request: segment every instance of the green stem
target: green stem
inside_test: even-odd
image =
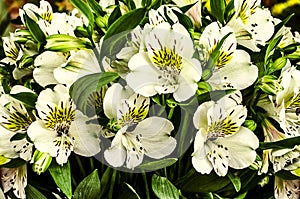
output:
[[[144,172],[142,172],[142,175],[145,185],[146,199],[151,199],[150,196],[148,185],[146,173]]]
[[[92,156],[90,159],[90,167],[92,172],[93,172],[95,167],[94,164],[94,158]]]
[[[108,195],[108,199],[113,199],[114,186],[116,178],[117,172],[117,170],[113,169],[113,173],[112,174],[110,183],[110,187]]]
[[[75,158],[79,167],[80,172],[84,177],[87,176],[84,168],[81,161],[80,156],[77,156],[76,154]]]
[[[167,118],[168,118],[170,121],[172,117],[174,112],[174,108],[170,108],[170,110]]]

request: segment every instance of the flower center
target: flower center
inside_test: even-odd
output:
[[[233,56],[233,52],[228,52],[221,49],[219,51],[219,56],[215,63],[218,68],[222,68],[223,66],[227,64],[232,60]],[[218,44],[218,41],[211,49],[209,52],[209,54],[212,54],[213,50],[214,51]]]
[[[66,107],[65,108],[62,101],[60,105],[60,106],[51,107],[50,105],[47,105],[50,110],[46,117],[45,122],[45,126],[48,128],[55,129],[58,123],[65,123],[70,124],[75,118],[75,112],[72,107],[72,103],[70,101],[70,106]]]
[[[152,58],[153,63],[154,63],[161,69],[172,68],[178,71],[180,71],[182,66],[182,57],[175,52],[174,50],[168,49],[162,49],[164,50],[159,50],[153,51],[153,55],[154,54]]]
[[[236,123],[237,122],[234,122],[230,119],[229,118],[225,118],[225,119],[214,122],[209,126],[208,133],[208,139],[216,139],[219,137],[224,137],[227,135],[231,135],[237,132],[239,128]]]
[[[51,12],[44,12],[46,13],[41,13],[41,15],[42,19],[43,19],[48,22],[51,23],[53,16]]]
[[[2,124],[5,128],[10,130],[13,131],[19,131],[26,132],[27,129],[32,122],[32,121],[30,117],[26,111],[25,113],[25,108],[20,105],[20,110],[13,105],[11,105],[11,110],[12,108],[13,112],[8,112],[8,110],[6,116],[2,115],[2,118],[6,120],[7,121],[2,122]]]

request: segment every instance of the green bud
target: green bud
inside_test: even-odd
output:
[[[108,24],[108,18],[110,18],[106,15],[102,17],[103,16],[100,16],[96,17],[95,22],[99,28],[107,28]]]
[[[272,63],[270,67],[268,69],[268,73],[270,74],[276,71],[280,70],[285,66],[287,62],[287,58],[285,57],[281,57],[277,59],[276,59],[274,63]]]
[[[210,69],[204,69],[202,73],[202,80],[205,81],[209,79],[212,75],[212,70]]]
[[[47,41],[46,46],[45,44],[45,49],[53,51],[67,52],[68,51],[76,49],[92,49],[93,47],[91,43],[87,40],[82,38],[72,37],[74,36],[55,34],[57,35],[52,35],[46,39]]]
[[[32,167],[33,171],[37,173],[39,175],[47,170],[51,163],[52,159],[52,158],[49,153],[39,152],[41,151],[35,150],[34,154],[33,155],[33,159],[32,157],[31,163],[33,163]]]
[[[200,82],[199,81],[198,86],[197,94],[200,95],[204,93],[206,93],[212,91],[212,89],[209,83],[205,82]]]
[[[244,125],[246,127],[252,131],[254,131],[256,129],[257,125],[255,121],[251,120],[245,120]]]
[[[267,94],[274,95],[278,94],[276,93],[283,89],[283,88],[280,84],[277,77],[272,75],[264,75],[260,80],[257,86],[264,92]]]

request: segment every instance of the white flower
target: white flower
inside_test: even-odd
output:
[[[25,4],[21,10],[20,8],[20,14],[23,24],[25,24],[24,15],[25,13],[33,20],[38,24],[41,29],[45,34],[46,35],[61,34],[65,34],[75,36],[74,31],[75,30],[77,26],[83,26],[84,24],[87,25],[86,18],[81,16],[82,17],[77,17],[76,14],[78,14],[78,10],[75,9],[72,13],[72,15],[68,15],[65,13],[59,13],[57,12],[53,13],[53,10],[49,2],[44,0],[40,0],[40,8],[35,5],[30,3]]]
[[[194,51],[193,43],[189,35],[189,34],[183,26],[179,24],[175,24],[171,27],[168,23],[164,22],[158,25],[146,36],[145,40],[147,52],[140,52],[132,57],[129,61],[128,66],[130,70],[129,74],[125,77],[128,84],[135,92],[147,97],[159,94],[173,93],[173,97],[178,101],[183,101],[188,99],[194,95],[197,89],[197,83],[200,79],[202,73],[200,64],[197,59],[192,58]]]
[[[162,23],[167,22],[170,20],[173,23],[177,23],[179,22],[178,18],[174,12],[173,11],[173,10],[178,12],[181,13],[180,9],[174,6],[161,5],[157,10],[151,9],[149,12],[149,18],[150,26],[153,27],[154,27]]]
[[[104,152],[104,157],[109,164],[115,167],[121,167],[126,161],[126,167],[132,169],[142,163],[144,155],[156,159],[162,158],[172,153],[176,145],[176,140],[169,135],[174,128],[171,122],[167,119],[153,116],[151,117],[145,118],[148,114],[150,99],[142,96],[138,94],[134,94],[133,91],[127,88],[123,88],[120,84],[113,84],[107,91],[104,100],[104,111],[107,117],[114,120],[119,128],[115,136],[109,149]]]
[[[257,52],[261,50],[257,47],[258,44],[263,45],[270,39],[274,32],[274,28],[273,19],[269,10],[260,8],[257,6],[260,5],[260,1],[254,0],[235,0],[234,2],[235,10],[235,14],[228,23],[227,25],[231,27],[235,32],[238,43],[250,49]]]
[[[275,199],[298,199],[300,196],[300,180],[285,180],[275,176],[275,180],[274,193]]]
[[[229,167],[236,169],[242,169],[247,167],[255,161],[256,154],[255,149],[258,148],[259,143],[258,139],[253,132],[246,128],[240,125],[245,121],[247,112],[246,108],[241,105],[232,106],[232,103],[226,104],[226,97],[216,103],[212,101],[201,104],[196,111],[193,118],[194,125],[198,131],[195,138],[194,145],[194,152],[192,155],[192,164],[197,171],[203,174],[208,174],[213,170],[220,176],[226,176]]]
[[[0,168],[0,177],[3,190],[4,193],[8,192],[11,189],[13,189],[13,194],[14,192],[15,196],[19,198],[24,199],[26,198],[25,188],[27,185],[27,168],[26,164],[17,168]]]
[[[92,50],[80,50],[78,51],[71,51],[69,57],[66,57],[66,54],[59,52],[46,51],[39,55],[35,60],[34,64],[36,67],[33,72],[33,77],[37,83],[44,87],[51,84],[65,84],[70,87],[77,79],[88,74],[96,73],[101,72],[99,64],[95,55]]]
[[[8,158],[15,158],[19,157],[27,161],[31,159],[32,154],[32,150],[33,144],[27,140],[26,132],[29,126],[32,122],[32,119],[29,114],[23,103],[13,98],[7,94],[2,94],[0,98],[0,122],[1,126],[0,127],[1,130],[0,135],[0,154]],[[33,93],[30,89],[17,85],[12,88],[10,94],[15,94],[24,92]],[[24,136],[18,138],[20,139],[11,140],[17,133]]]
[[[40,119],[39,119],[31,124],[28,129],[28,135],[33,142],[35,146],[39,151],[48,153],[53,157],[55,157],[58,164],[65,164],[71,152],[73,151],[77,154],[84,156],[92,156],[98,153],[100,150],[99,142],[100,128],[98,125],[85,123],[90,119],[79,111],[75,109],[74,105],[69,96],[69,92],[67,88],[61,85],[56,85],[53,90],[47,89],[42,91],[39,96],[36,104],[36,108]]]
[[[205,48],[199,49],[205,52],[199,52],[204,54],[204,61],[208,62],[208,58],[209,58],[220,43],[221,40],[228,34],[230,34],[226,39],[222,45],[219,50],[219,57],[215,62],[215,66],[212,72],[212,76],[207,80],[213,88],[218,89],[230,88],[234,88],[239,90],[244,89],[248,87],[254,83],[258,76],[258,70],[256,66],[252,64],[250,56],[246,51],[237,49],[236,48],[237,45],[235,35],[232,29],[228,26],[222,27],[221,28],[217,22],[213,22],[205,28],[200,38],[199,43]]]

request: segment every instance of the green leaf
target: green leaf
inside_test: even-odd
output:
[[[27,199],[48,199],[45,196],[34,187],[29,184],[28,184],[25,189],[26,193],[26,195]]]
[[[284,35],[281,35],[277,37],[272,40],[269,44],[267,48],[264,60],[264,65],[266,66],[268,60],[270,56],[270,53],[277,47],[281,40],[283,36]]]
[[[275,33],[279,33],[278,32],[283,26],[287,24],[290,19],[296,14],[294,13],[291,14],[275,26],[274,35],[273,36],[277,34]]]
[[[283,140],[272,142],[260,142],[259,147],[261,150],[272,149],[281,149],[292,148],[296,145],[299,145],[300,143],[300,136],[296,136],[298,137],[287,138]]]
[[[104,194],[108,191],[110,187],[110,183],[111,177],[113,173],[113,169],[109,167],[107,167],[104,173],[101,178],[101,189],[100,191],[99,198],[103,198],[101,197],[105,195]]]
[[[86,198],[91,199],[95,199],[99,198],[100,190],[100,180],[98,175],[98,171],[96,168],[92,173],[82,180],[77,187],[74,193],[74,199],[81,199]]]
[[[239,192],[241,188],[241,181],[239,177],[230,172],[228,172],[228,177],[233,185],[237,193],[238,192]]]
[[[98,2],[94,0],[87,0],[87,2],[91,9],[95,12],[96,16],[104,16],[106,13],[102,8]]]
[[[179,9],[183,12],[181,13],[185,13],[197,3],[197,0],[196,2],[182,7]]]
[[[137,199],[141,199],[137,192],[136,191],[130,184],[126,183],[124,184],[133,192]]]
[[[112,13],[110,15],[108,19],[108,27],[110,27],[116,20],[122,16],[121,9],[120,11],[120,6],[116,6]]]
[[[107,31],[104,37],[104,41],[105,40],[113,36],[114,35],[125,31],[134,29],[135,27],[139,25],[139,24],[143,19],[146,11],[144,8],[140,8],[135,10],[130,11],[122,16],[111,25]]]
[[[179,199],[179,192],[175,186],[165,177],[157,176],[159,175],[154,174],[152,177],[152,188],[156,196],[160,199]]]
[[[289,171],[284,170],[280,170],[280,171],[275,173],[275,176],[279,177],[286,180],[294,180],[299,179],[299,176],[294,175]]]
[[[35,41],[39,42],[40,43],[45,43],[46,39],[44,32],[40,29],[39,25],[25,13],[25,15],[24,13],[26,27],[27,27]]]
[[[198,103],[200,104],[207,101],[216,101],[220,99],[228,94],[234,93],[235,89],[229,89],[227,90],[220,90],[212,91],[205,93],[202,94],[198,96]]]
[[[36,100],[37,102],[38,95],[34,93],[28,92],[21,92],[23,93],[11,94],[10,95],[10,96],[22,102],[32,108],[36,107],[35,106]]]
[[[146,10],[145,8],[141,8],[130,11],[119,18],[109,27],[104,37],[100,55],[100,64],[102,59],[106,56],[111,58],[112,57],[118,52],[119,52],[124,45],[126,41],[126,37],[129,32],[137,26],[138,26],[143,19],[145,14]]]
[[[98,90],[103,86],[108,84],[117,79],[120,76],[116,73],[112,72],[105,72],[101,73],[97,73],[84,76],[77,80],[72,86],[70,90],[70,94],[72,97],[79,110],[86,114],[89,111],[96,111],[94,110],[88,110],[88,99],[92,93],[97,91]]]
[[[94,16],[92,12],[90,7],[83,1],[74,0],[70,0],[71,3],[81,12],[86,16],[89,21],[89,24],[92,25],[94,24]]]
[[[228,177],[221,177],[217,176],[214,172],[208,175],[203,175],[197,172],[193,169],[186,174],[186,175],[181,178],[175,183],[179,189],[185,192],[202,192],[200,193],[216,192],[222,189],[231,183]]]
[[[235,12],[234,9],[234,0],[230,0],[228,4],[226,6],[224,13],[224,17],[226,21],[227,22],[228,22],[234,13]]]
[[[67,197],[70,198],[72,197],[72,193],[71,176],[71,170],[69,160],[67,163],[62,166],[61,166],[54,162],[51,165],[48,169],[52,177],[56,184]]]
[[[155,161],[153,161],[139,165],[137,168],[144,170],[152,170],[152,171],[167,167],[172,165],[177,162],[178,159],[176,158],[168,158],[164,159]]]
[[[223,0],[210,0],[211,12],[214,17],[220,22],[223,24],[224,24],[224,19],[225,5],[225,1]]]

